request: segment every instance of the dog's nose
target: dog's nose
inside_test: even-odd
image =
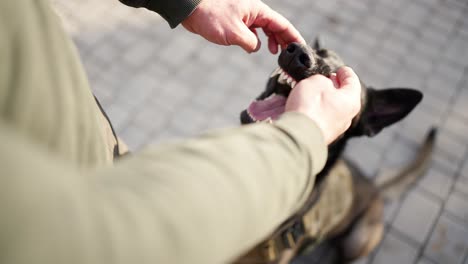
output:
[[[304,67],[306,68],[310,68],[312,63],[311,59],[307,52],[306,48],[301,45],[297,43],[292,43],[287,46],[285,53],[286,59],[290,61],[290,65],[294,67],[298,67],[300,68]]]

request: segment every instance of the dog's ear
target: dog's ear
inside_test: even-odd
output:
[[[320,37],[317,36],[314,41],[314,43],[312,47],[314,48],[312,49],[319,50],[320,50],[322,45],[321,44]]]
[[[382,129],[399,121],[409,114],[420,101],[422,100],[423,94],[417,90],[404,88],[394,88],[379,90],[368,88],[367,91],[367,98],[364,110],[361,114],[359,125],[362,134],[373,136],[380,132]]]

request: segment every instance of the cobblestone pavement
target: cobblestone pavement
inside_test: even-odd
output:
[[[372,139],[357,139],[352,141],[346,154],[371,177],[384,174],[390,170],[401,167],[414,153],[429,127],[435,125],[440,128],[439,139],[432,166],[426,175],[401,202],[390,204],[386,210],[387,232],[378,250],[371,256],[359,263],[436,263],[443,264],[468,263],[468,163],[467,158],[468,124],[468,4],[465,0],[293,0],[289,1],[265,0],[268,4],[291,20],[310,42],[320,33],[326,46],[339,52],[367,83],[379,88],[390,87],[414,87],[424,92],[424,101],[408,118]],[[81,53],[92,87],[113,121],[118,132],[135,151],[149,144],[194,136],[211,129],[239,125],[238,114],[263,88],[268,75],[276,65],[276,56],[271,56],[265,49],[249,56],[238,47],[221,47],[209,44],[199,37],[186,32],[181,28],[173,30],[156,14],[123,6],[117,0],[81,1],[55,0],[56,6]]]

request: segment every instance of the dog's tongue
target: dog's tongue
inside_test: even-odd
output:
[[[257,121],[261,121],[266,119],[269,117],[274,120],[278,119],[278,118],[284,111],[287,98],[283,96],[279,95],[274,95],[264,100],[252,102],[248,108],[250,115]]]

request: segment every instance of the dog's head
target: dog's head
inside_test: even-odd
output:
[[[283,113],[287,97],[298,82],[314,74],[320,74],[328,76],[339,68],[345,65],[341,58],[334,52],[320,47],[319,41],[317,39],[312,47],[295,43],[290,44],[286,49],[282,51],[278,59],[279,66],[270,76],[266,88],[247,109],[241,113],[241,123],[246,124],[270,119],[275,120]],[[350,128],[329,146],[329,153],[326,168],[331,166],[343,150],[347,140],[351,137],[366,135],[373,136],[380,132],[383,128],[395,123],[409,114],[422,99],[422,93],[416,90],[404,88],[375,89],[365,86],[361,81],[361,109],[359,113],[353,120]]]

